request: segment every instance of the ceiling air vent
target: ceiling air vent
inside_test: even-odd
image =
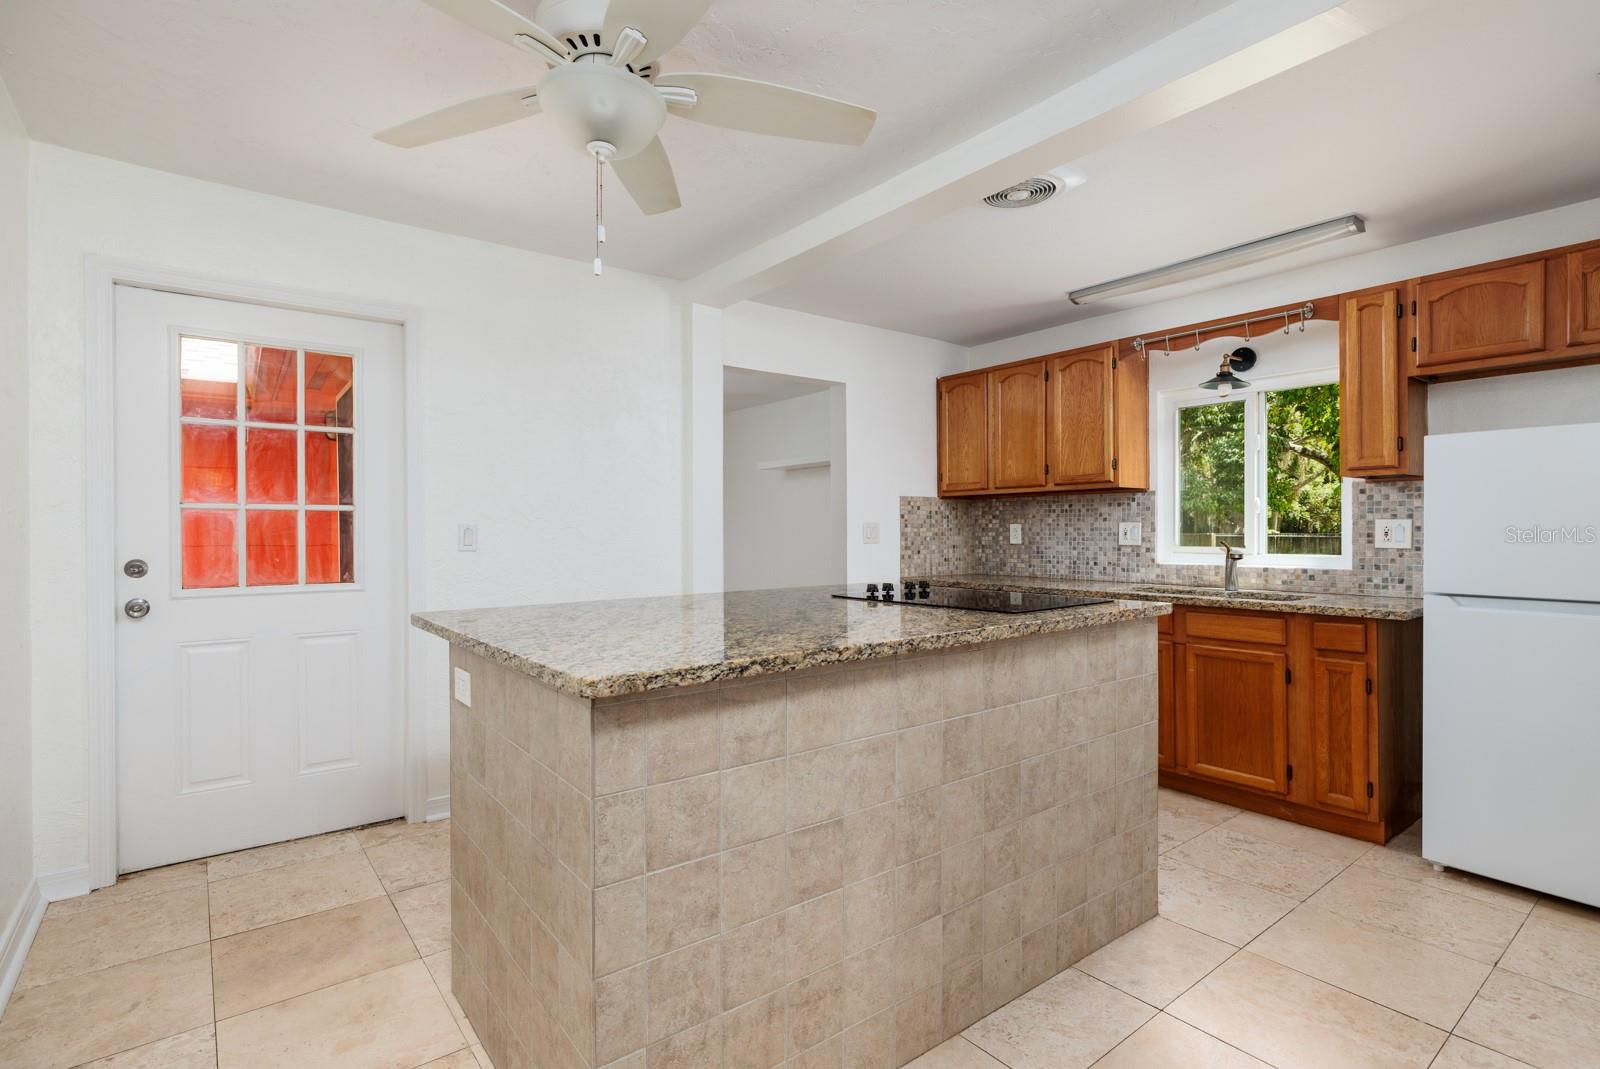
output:
[[[1054,177],[1046,175],[1028,179],[985,197],[983,203],[1000,208],[1014,208],[1030,206],[1041,203],[1054,195],[1058,189],[1058,181]]]

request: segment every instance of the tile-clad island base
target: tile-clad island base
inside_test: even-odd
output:
[[[900,1066],[1156,914],[1156,623],[1144,618],[933,652],[908,654],[607,699],[578,698],[456,645],[450,661],[472,675],[472,707],[451,702],[453,984],[458,999],[499,1069],[536,1066],[634,1069]]]

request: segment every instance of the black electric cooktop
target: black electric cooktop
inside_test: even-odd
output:
[[[834,593],[834,597],[855,600],[886,602],[907,605],[1015,614],[1077,607],[1105,603],[1113,599],[1038,593],[1015,592],[991,588],[965,588],[913,583],[902,585],[892,582],[880,584],[854,584]]]

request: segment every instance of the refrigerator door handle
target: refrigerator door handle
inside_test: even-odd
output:
[[[1600,616],[1600,603],[1592,602],[1457,595],[1442,595],[1454,606],[1465,610],[1510,613],[1562,614],[1587,617]]]

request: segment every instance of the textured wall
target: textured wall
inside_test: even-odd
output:
[[[1222,566],[1158,565],[1154,545],[1156,495],[1152,493],[1104,493],[956,499],[911,497],[901,498],[901,573],[908,576],[973,573],[1196,584],[1220,584]],[[1288,568],[1240,568],[1240,586],[1289,588],[1317,592],[1419,597],[1422,591],[1423,483],[1356,482],[1353,497],[1353,568],[1346,570]],[[1413,546],[1410,550],[1376,550],[1373,545],[1374,518],[1411,518]],[[1122,520],[1143,522],[1144,545],[1131,547],[1117,545],[1117,526]],[[1023,524],[1024,544],[1009,545],[1008,524]]]

